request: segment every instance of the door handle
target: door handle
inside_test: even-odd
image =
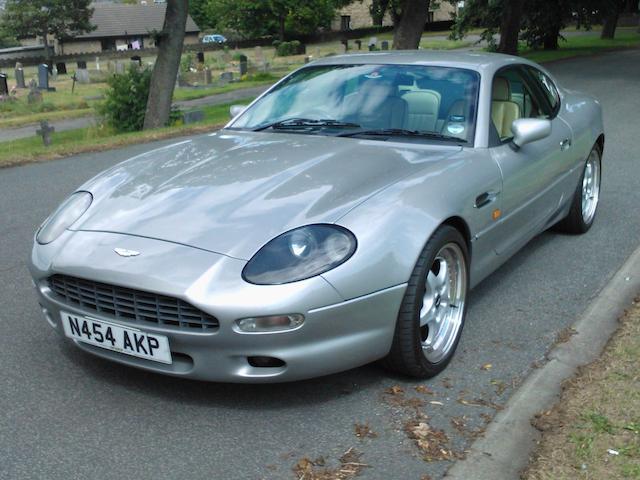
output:
[[[489,204],[495,200],[499,192],[489,191],[490,192],[485,192],[481,194],[476,197],[474,207],[477,208],[481,208]]]
[[[571,147],[572,143],[571,139],[568,138],[563,140],[560,143],[560,147],[561,151],[565,151],[569,149]]]

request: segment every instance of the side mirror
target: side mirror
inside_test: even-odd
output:
[[[513,121],[511,128],[513,135],[512,144],[518,149],[526,144],[545,138],[550,135],[552,130],[551,121],[546,119],[526,118],[523,118]]]
[[[232,105],[230,108],[230,115],[232,119],[236,117],[244,111],[247,107],[247,105]]]

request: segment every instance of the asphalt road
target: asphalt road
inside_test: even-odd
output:
[[[361,476],[368,479],[420,479],[425,473],[439,479],[450,465],[448,461],[425,462],[402,428],[419,411],[427,415],[432,428],[444,429],[455,452],[462,452],[473,436],[467,430],[480,429],[495,411],[493,407],[459,403],[459,399],[504,404],[518,384],[544,356],[560,331],[572,324],[638,244],[640,237],[640,165],[637,144],[640,128],[640,51],[635,50],[557,63],[549,67],[565,85],[597,94],[604,104],[607,132],[602,199],[596,223],[589,234],[575,238],[546,232],[472,292],[467,323],[457,355],[445,374],[424,384],[435,393],[430,395],[414,390],[420,383],[392,377],[374,365],[319,379],[292,384],[268,386],[208,384],[156,376],[87,356],[61,340],[41,318],[25,265],[34,232],[40,222],[77,185],[104,168],[151,147],[144,145],[0,171],[0,479],[46,478],[51,479],[95,478],[294,479],[292,468],[300,459],[323,457],[330,467],[350,446],[362,453],[361,462],[370,465]],[[354,434],[354,423],[367,423],[378,437],[360,439]],[[451,419],[464,416],[465,434],[452,427]],[[406,394],[390,395],[384,391],[397,384]]]

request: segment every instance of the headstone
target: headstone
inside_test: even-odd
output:
[[[389,50],[389,42],[387,41],[382,41],[381,45],[381,49],[384,50]]]
[[[55,65],[51,71],[51,77],[53,81],[57,81],[58,77],[58,71]]]
[[[86,61],[82,60],[78,60],[80,61],[77,61],[77,68],[80,69],[86,69],[87,67]]]
[[[309,56],[305,56],[304,61],[305,65],[306,64],[310,63],[310,58]]]
[[[184,124],[190,124],[200,122],[204,120],[204,111],[200,110],[195,110],[191,111],[185,112],[183,114],[183,118]]]
[[[38,88],[41,90],[49,90],[49,70],[47,64],[40,64],[38,68]]]
[[[358,48],[358,50],[361,50],[362,48],[362,41],[360,40],[355,40],[355,42]]]
[[[66,63],[64,62],[59,62],[55,64],[58,71],[58,74],[62,75],[66,75],[67,73]]]
[[[344,52],[347,52],[349,49],[348,39],[345,39],[341,40],[341,43],[344,48]]]
[[[239,69],[240,75],[241,77],[247,74],[248,70],[248,58],[244,55],[240,55],[239,60]]]
[[[38,90],[37,82],[33,78],[28,85],[30,90],[27,99],[29,104],[41,103],[43,99],[42,94],[40,90]]]
[[[368,46],[370,47],[372,46],[376,47],[377,45],[377,37],[371,37],[368,42]]]
[[[76,81],[80,84],[89,84],[90,82],[90,78],[89,71],[85,69],[78,69],[75,73]]]
[[[344,43],[341,43],[340,48],[340,54],[345,54],[347,52],[347,48]]]
[[[8,95],[9,91],[8,88],[7,75],[3,73],[0,73],[0,96],[7,95]]]
[[[42,120],[40,123],[40,129],[36,130],[36,134],[42,137],[44,145],[47,147],[51,144],[51,135],[55,130],[55,128],[50,126],[49,125],[47,120]]]
[[[100,58],[96,56],[95,60],[96,70],[99,71],[100,71]]]
[[[205,56],[204,52],[200,51],[198,52],[197,53],[197,59],[198,63],[203,64],[205,63]]]
[[[125,72],[125,66],[123,62],[117,61],[116,60],[115,69],[115,73],[118,74],[124,74]]]
[[[137,63],[137,66],[142,66],[142,60],[141,56],[137,55],[135,55],[131,57],[131,61]]]
[[[210,85],[212,82],[212,74],[211,69],[207,68],[206,67],[203,71],[204,77],[204,84],[206,85]]]
[[[233,73],[231,72],[224,72],[220,74],[220,79],[223,83],[227,83],[233,81]]]
[[[22,88],[22,89],[26,88],[25,80],[24,76],[24,72],[23,68],[16,68],[15,73],[16,82],[17,88]]]

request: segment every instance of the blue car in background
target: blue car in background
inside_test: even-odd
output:
[[[222,44],[227,42],[227,38],[222,35],[216,34],[209,34],[202,37],[202,43],[215,43]]]

